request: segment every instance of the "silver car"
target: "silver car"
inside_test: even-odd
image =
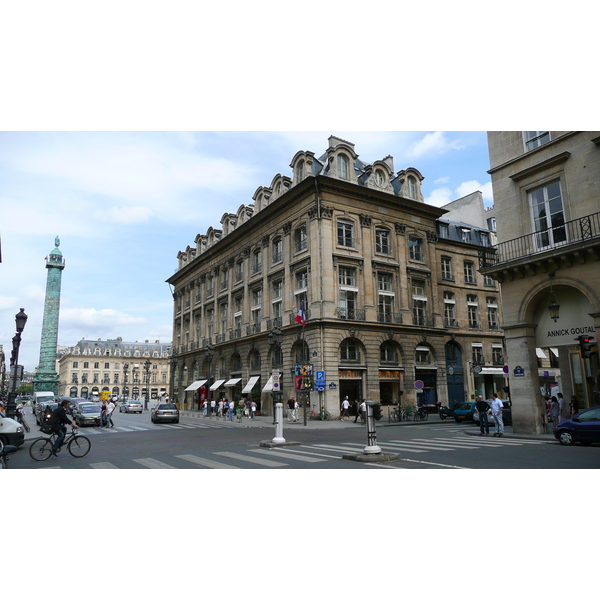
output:
[[[143,413],[143,406],[141,402],[137,400],[125,400],[119,407],[119,412],[134,413]]]
[[[99,427],[101,418],[101,407],[94,403],[87,403],[85,404],[81,403],[74,417],[77,424],[80,426],[90,425]]]
[[[176,405],[169,403],[163,404],[158,404],[152,409],[151,414],[151,421],[154,423],[164,422],[168,422],[179,423],[179,411]]]

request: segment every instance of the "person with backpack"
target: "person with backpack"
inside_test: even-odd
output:
[[[53,433],[57,436],[51,452],[52,456],[57,456],[58,452],[59,452],[66,435],[67,430],[65,425],[69,425],[75,428],[79,426],[75,423],[70,421],[67,415],[66,409],[70,402],[67,398],[61,402],[57,408],[53,410],[47,423]]]

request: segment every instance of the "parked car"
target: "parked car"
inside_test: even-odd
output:
[[[159,404],[154,407],[151,412],[151,420],[153,423],[164,422],[170,422],[179,423],[179,411],[175,404],[167,403],[169,404]]]
[[[467,421],[473,421],[473,416],[476,403],[474,402],[463,402],[453,407],[453,415],[456,422],[459,423]]]
[[[95,403],[81,403],[77,411],[74,416],[75,422],[80,426],[92,425],[93,426],[99,426],[100,424],[101,407]]]
[[[78,413],[79,414],[84,406],[97,406],[96,404],[88,400],[83,399],[73,403],[70,405],[71,409],[71,416],[76,417]]]
[[[600,407],[596,406],[582,411],[570,418],[560,423],[554,430],[554,436],[562,445],[571,445],[578,442],[584,445],[588,445],[592,443],[600,443]]]
[[[512,425],[511,401],[503,401],[503,405],[502,416],[504,425]],[[474,412],[473,417],[473,422],[479,426],[479,414]],[[493,426],[494,424],[493,418],[488,414],[488,419],[490,426]]]
[[[119,407],[119,412],[134,413],[143,413],[143,406],[141,402],[137,400],[125,400]]]
[[[37,425],[41,426],[50,416],[53,410],[58,407],[58,402],[38,402],[35,406],[35,417]]]

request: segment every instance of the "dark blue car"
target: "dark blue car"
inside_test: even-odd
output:
[[[584,445],[588,445],[594,442],[600,443],[600,407],[594,407],[589,409],[585,410],[562,422],[554,429],[554,436],[562,445],[571,445],[578,442]]]

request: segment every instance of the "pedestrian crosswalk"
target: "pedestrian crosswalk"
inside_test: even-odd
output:
[[[235,451],[217,451],[205,453],[201,456],[194,454],[161,455],[159,460],[153,457],[143,457],[120,460],[117,464],[105,461],[88,463],[86,468],[101,469],[125,469],[129,468],[162,469],[183,469],[196,468],[219,469],[262,468],[268,469],[279,468],[318,467],[338,461],[333,467],[350,466],[342,463],[344,455],[361,454],[366,444],[355,442],[315,443],[295,447],[261,448],[247,448]],[[400,459],[435,452],[450,453],[460,451],[473,451],[489,448],[495,449],[544,444],[544,441],[486,437],[482,438],[462,435],[450,437],[415,438],[394,439],[377,442],[384,452],[398,454]],[[361,463],[365,467],[405,468],[401,461],[384,464],[376,463]],[[45,465],[45,468],[61,468],[60,465]]]
[[[127,432],[127,433],[145,431],[153,431],[163,429],[173,430],[174,429],[206,429],[235,428],[236,424],[231,422],[215,421],[202,421],[190,423],[147,423],[143,425],[130,425],[129,423],[125,426],[117,424],[113,427],[109,428],[93,427],[81,427],[79,432],[83,435],[99,435],[120,433]],[[237,424],[237,429],[241,426]]]

